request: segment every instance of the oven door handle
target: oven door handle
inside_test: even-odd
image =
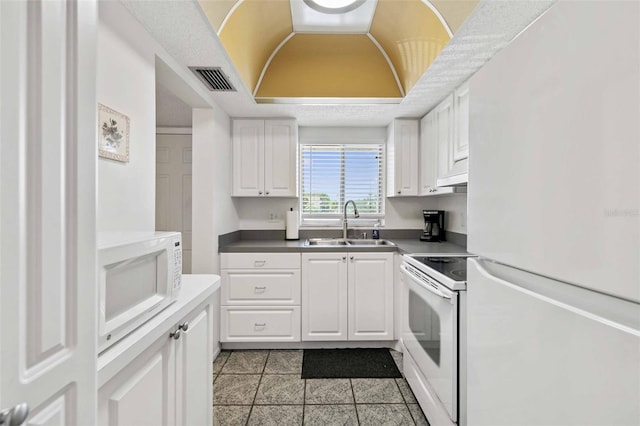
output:
[[[425,289],[442,298],[447,299],[452,299],[452,294],[448,294],[440,290],[433,287],[427,283],[424,283],[418,280],[418,278],[413,275],[404,265],[401,265],[401,270],[412,280],[420,285],[420,287]]]

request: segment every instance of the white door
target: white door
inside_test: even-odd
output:
[[[0,410],[9,409],[21,403],[27,403],[31,411],[25,425],[60,425],[95,424],[96,400],[96,206],[97,120],[95,55],[97,22],[97,4],[92,1],[33,1],[0,2],[0,83],[2,108],[0,119]],[[19,423],[20,413],[14,412],[13,421]]]
[[[347,252],[341,253],[302,253],[302,277],[301,281],[302,291],[302,340],[315,340],[326,341],[347,340],[348,335],[347,324]]]
[[[244,196],[255,197],[264,195],[264,120],[239,119],[233,121],[233,186],[232,196]]]
[[[348,318],[349,340],[393,340],[393,308],[394,304],[393,267],[393,253],[350,253],[348,267]]]
[[[295,197],[297,193],[296,184],[297,162],[297,126],[295,120],[266,120],[264,127],[264,174],[265,196],[282,196]]]
[[[192,141],[191,134],[160,134],[156,135],[156,229],[160,231],[176,231],[182,233],[182,248],[183,274],[191,274],[192,234]]]

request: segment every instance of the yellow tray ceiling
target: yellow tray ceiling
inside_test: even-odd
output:
[[[232,60],[247,88],[257,97],[275,98],[316,97],[341,98],[398,98],[408,92],[450,40],[450,34],[458,28],[477,4],[477,0],[378,0],[369,32],[365,34],[341,34],[339,26],[334,29],[335,34],[316,34],[294,33],[290,2],[303,0],[198,0],[201,6]]]

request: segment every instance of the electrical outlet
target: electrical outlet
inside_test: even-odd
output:
[[[276,222],[279,220],[278,215],[276,212],[269,212],[268,217],[268,221],[271,222]]]

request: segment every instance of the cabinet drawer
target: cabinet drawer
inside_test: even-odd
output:
[[[300,305],[300,270],[266,270],[262,271],[248,270],[222,270],[222,305]]]
[[[221,253],[221,269],[300,269],[300,253]]]
[[[231,307],[223,306],[221,310],[221,342],[264,342],[268,341],[277,342],[300,342],[300,308],[296,306],[279,308],[275,307],[256,308]]]

